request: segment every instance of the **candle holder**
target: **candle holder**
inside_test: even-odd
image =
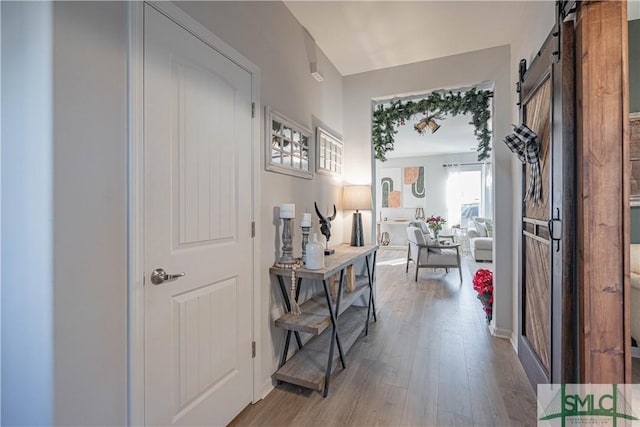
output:
[[[290,218],[282,218],[283,222],[282,239],[282,253],[279,262],[282,264],[293,264],[296,262],[293,254],[291,222],[293,220]]]
[[[302,261],[305,265],[306,263],[306,246],[308,242],[308,239],[311,227],[301,226],[302,232]]]

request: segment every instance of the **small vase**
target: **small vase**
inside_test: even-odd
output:
[[[324,268],[324,249],[322,244],[317,241],[317,233],[314,233],[312,242],[311,242],[306,245],[306,269],[313,270],[320,269]]]
[[[388,246],[390,243],[390,236],[388,232],[383,232],[381,238],[381,242],[382,246]]]

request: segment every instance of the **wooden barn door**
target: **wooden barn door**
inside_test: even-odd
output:
[[[574,114],[574,39],[573,24],[559,23],[551,32],[529,70],[522,61],[520,73],[520,104],[522,121],[538,135],[537,140],[540,146],[541,202],[536,204],[531,198],[522,202],[522,248],[518,335],[519,357],[532,384],[570,382],[575,378],[575,288],[574,271],[575,188],[574,159],[575,155]],[[522,195],[526,194],[532,168],[527,164],[523,169]]]

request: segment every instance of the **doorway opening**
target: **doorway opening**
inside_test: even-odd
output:
[[[423,103],[435,94],[464,94],[471,90],[492,92],[493,82],[484,82],[470,87],[450,89],[392,98],[387,97],[374,101],[374,148],[377,158],[374,163],[376,235],[382,248],[406,249],[407,241],[406,227],[412,221],[438,215],[447,221],[441,234],[452,235],[461,245],[465,255],[470,255],[467,229],[473,229],[475,217],[493,218],[493,174],[490,151],[486,159],[479,160],[480,151],[478,133],[473,124],[473,113],[465,113],[427,109],[406,119],[398,120],[392,148],[384,151],[384,159],[379,158],[375,135],[375,111],[381,109],[391,109],[398,105],[405,107]],[[486,125],[489,132],[493,128],[491,115]],[[492,99],[488,98],[488,110],[493,111]],[[489,254],[494,250],[490,242]]]

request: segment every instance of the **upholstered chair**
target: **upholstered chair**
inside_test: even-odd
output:
[[[408,247],[406,271],[408,273],[410,261],[416,264],[415,282],[418,278],[418,272],[420,268],[444,268],[448,274],[450,268],[459,268],[460,281],[462,282],[462,276],[459,249],[457,245],[451,248],[444,247],[436,243],[438,242],[428,240],[420,228],[409,226],[407,229]]]

